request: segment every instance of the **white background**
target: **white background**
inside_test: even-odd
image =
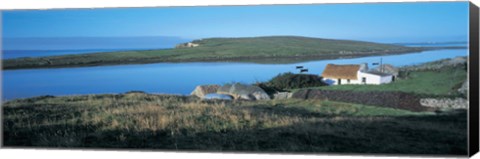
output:
[[[355,158],[361,159],[372,158],[434,158],[432,157],[388,156],[356,155],[352,156],[335,154],[318,154],[314,155],[310,154],[270,154],[224,153],[187,152],[161,152],[141,151],[83,150],[66,150],[52,149],[48,150],[44,149],[6,149],[2,148],[0,151],[0,158],[5,159],[22,158],[43,159],[41,158],[52,159],[60,158],[73,159],[101,158],[105,159],[110,158],[120,159],[129,158],[141,159],[154,158],[169,158],[220,159],[232,158],[237,159],[261,159],[265,158],[272,159],[304,159],[323,158],[325,157],[338,159]],[[427,0],[235,0],[171,0],[167,1],[153,0],[0,0],[0,9],[4,10],[17,9],[39,9],[62,8],[94,8],[117,7],[141,7],[164,6],[184,6],[227,5],[269,4],[292,4],[327,3],[349,3],[354,2],[358,3],[369,2],[400,2],[429,1]],[[478,7],[480,0],[472,0]],[[478,154],[473,158],[480,158]],[[447,0],[434,0],[437,1],[449,1]]]

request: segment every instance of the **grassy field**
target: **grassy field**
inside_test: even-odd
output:
[[[39,68],[64,67],[128,64],[167,62],[231,61],[242,62],[275,63],[280,61],[284,63],[295,62],[306,60],[330,59],[341,58],[366,56],[384,54],[393,54],[423,51],[425,48],[412,47],[356,41],[323,39],[291,36],[277,36],[273,37],[239,38],[214,38],[192,41],[201,45],[199,47],[141,51],[133,51],[68,55],[46,57],[9,59],[3,60],[3,69]]]
[[[140,93],[129,93],[114,95],[95,95],[52,97],[41,97],[9,101],[3,104],[3,114],[4,146],[12,147],[21,146],[48,147],[93,148],[115,148],[179,150],[189,150],[263,152],[323,152],[413,154],[440,154],[463,155],[467,154],[467,119],[466,112],[454,112],[439,114],[428,112],[417,112],[329,101],[307,100],[240,101],[203,101],[193,97],[162,95],[152,95]]]
[[[318,89],[329,90],[341,90],[364,91],[397,91],[413,93],[428,95],[441,96],[455,96],[459,95],[457,90],[466,79],[467,77],[467,72],[463,65],[461,66],[453,67],[449,67],[442,69],[438,70],[422,71],[414,71],[410,72],[406,78],[402,79],[398,79],[392,83],[380,85],[340,85],[324,87],[317,87]]]

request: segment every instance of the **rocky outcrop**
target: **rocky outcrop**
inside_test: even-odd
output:
[[[216,93],[220,87],[219,85],[201,85],[197,86],[194,90],[194,91],[191,92],[191,96],[192,95],[196,96],[200,98],[204,98],[205,95],[209,94]]]
[[[234,97],[234,99],[254,100],[269,100],[270,98],[266,92],[264,90],[257,86],[241,84],[240,83],[237,83],[233,84],[228,84],[224,85],[218,89],[217,93],[220,94],[226,94],[230,95]]]
[[[468,100],[467,100],[463,98],[457,98],[453,99],[445,98],[438,99],[434,98],[424,98],[420,100],[421,105],[427,107],[439,108],[456,109],[467,109],[468,107]]]
[[[467,95],[469,90],[469,83],[468,79],[464,81],[462,85],[457,91],[462,94]]]

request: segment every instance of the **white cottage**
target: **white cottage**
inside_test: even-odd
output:
[[[355,84],[373,84],[378,85],[392,82],[393,75],[376,71],[368,71],[368,67],[366,63],[365,64],[355,65],[352,64],[348,65],[342,65],[328,64],[324,71],[321,75],[324,81],[325,82],[331,85]]]

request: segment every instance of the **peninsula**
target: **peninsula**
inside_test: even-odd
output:
[[[193,42],[178,45],[174,48],[170,49],[114,52],[90,53],[70,55],[51,56],[30,58],[30,57],[10,59],[3,59],[3,69],[22,69],[45,68],[74,67],[91,66],[112,65],[170,62],[240,62],[271,63],[289,63],[302,61],[343,58],[349,58],[367,56],[416,52],[435,49],[446,49],[444,48],[408,47],[397,45],[347,40],[339,40],[292,36],[270,36],[266,37],[238,38],[211,38],[191,41]]]

